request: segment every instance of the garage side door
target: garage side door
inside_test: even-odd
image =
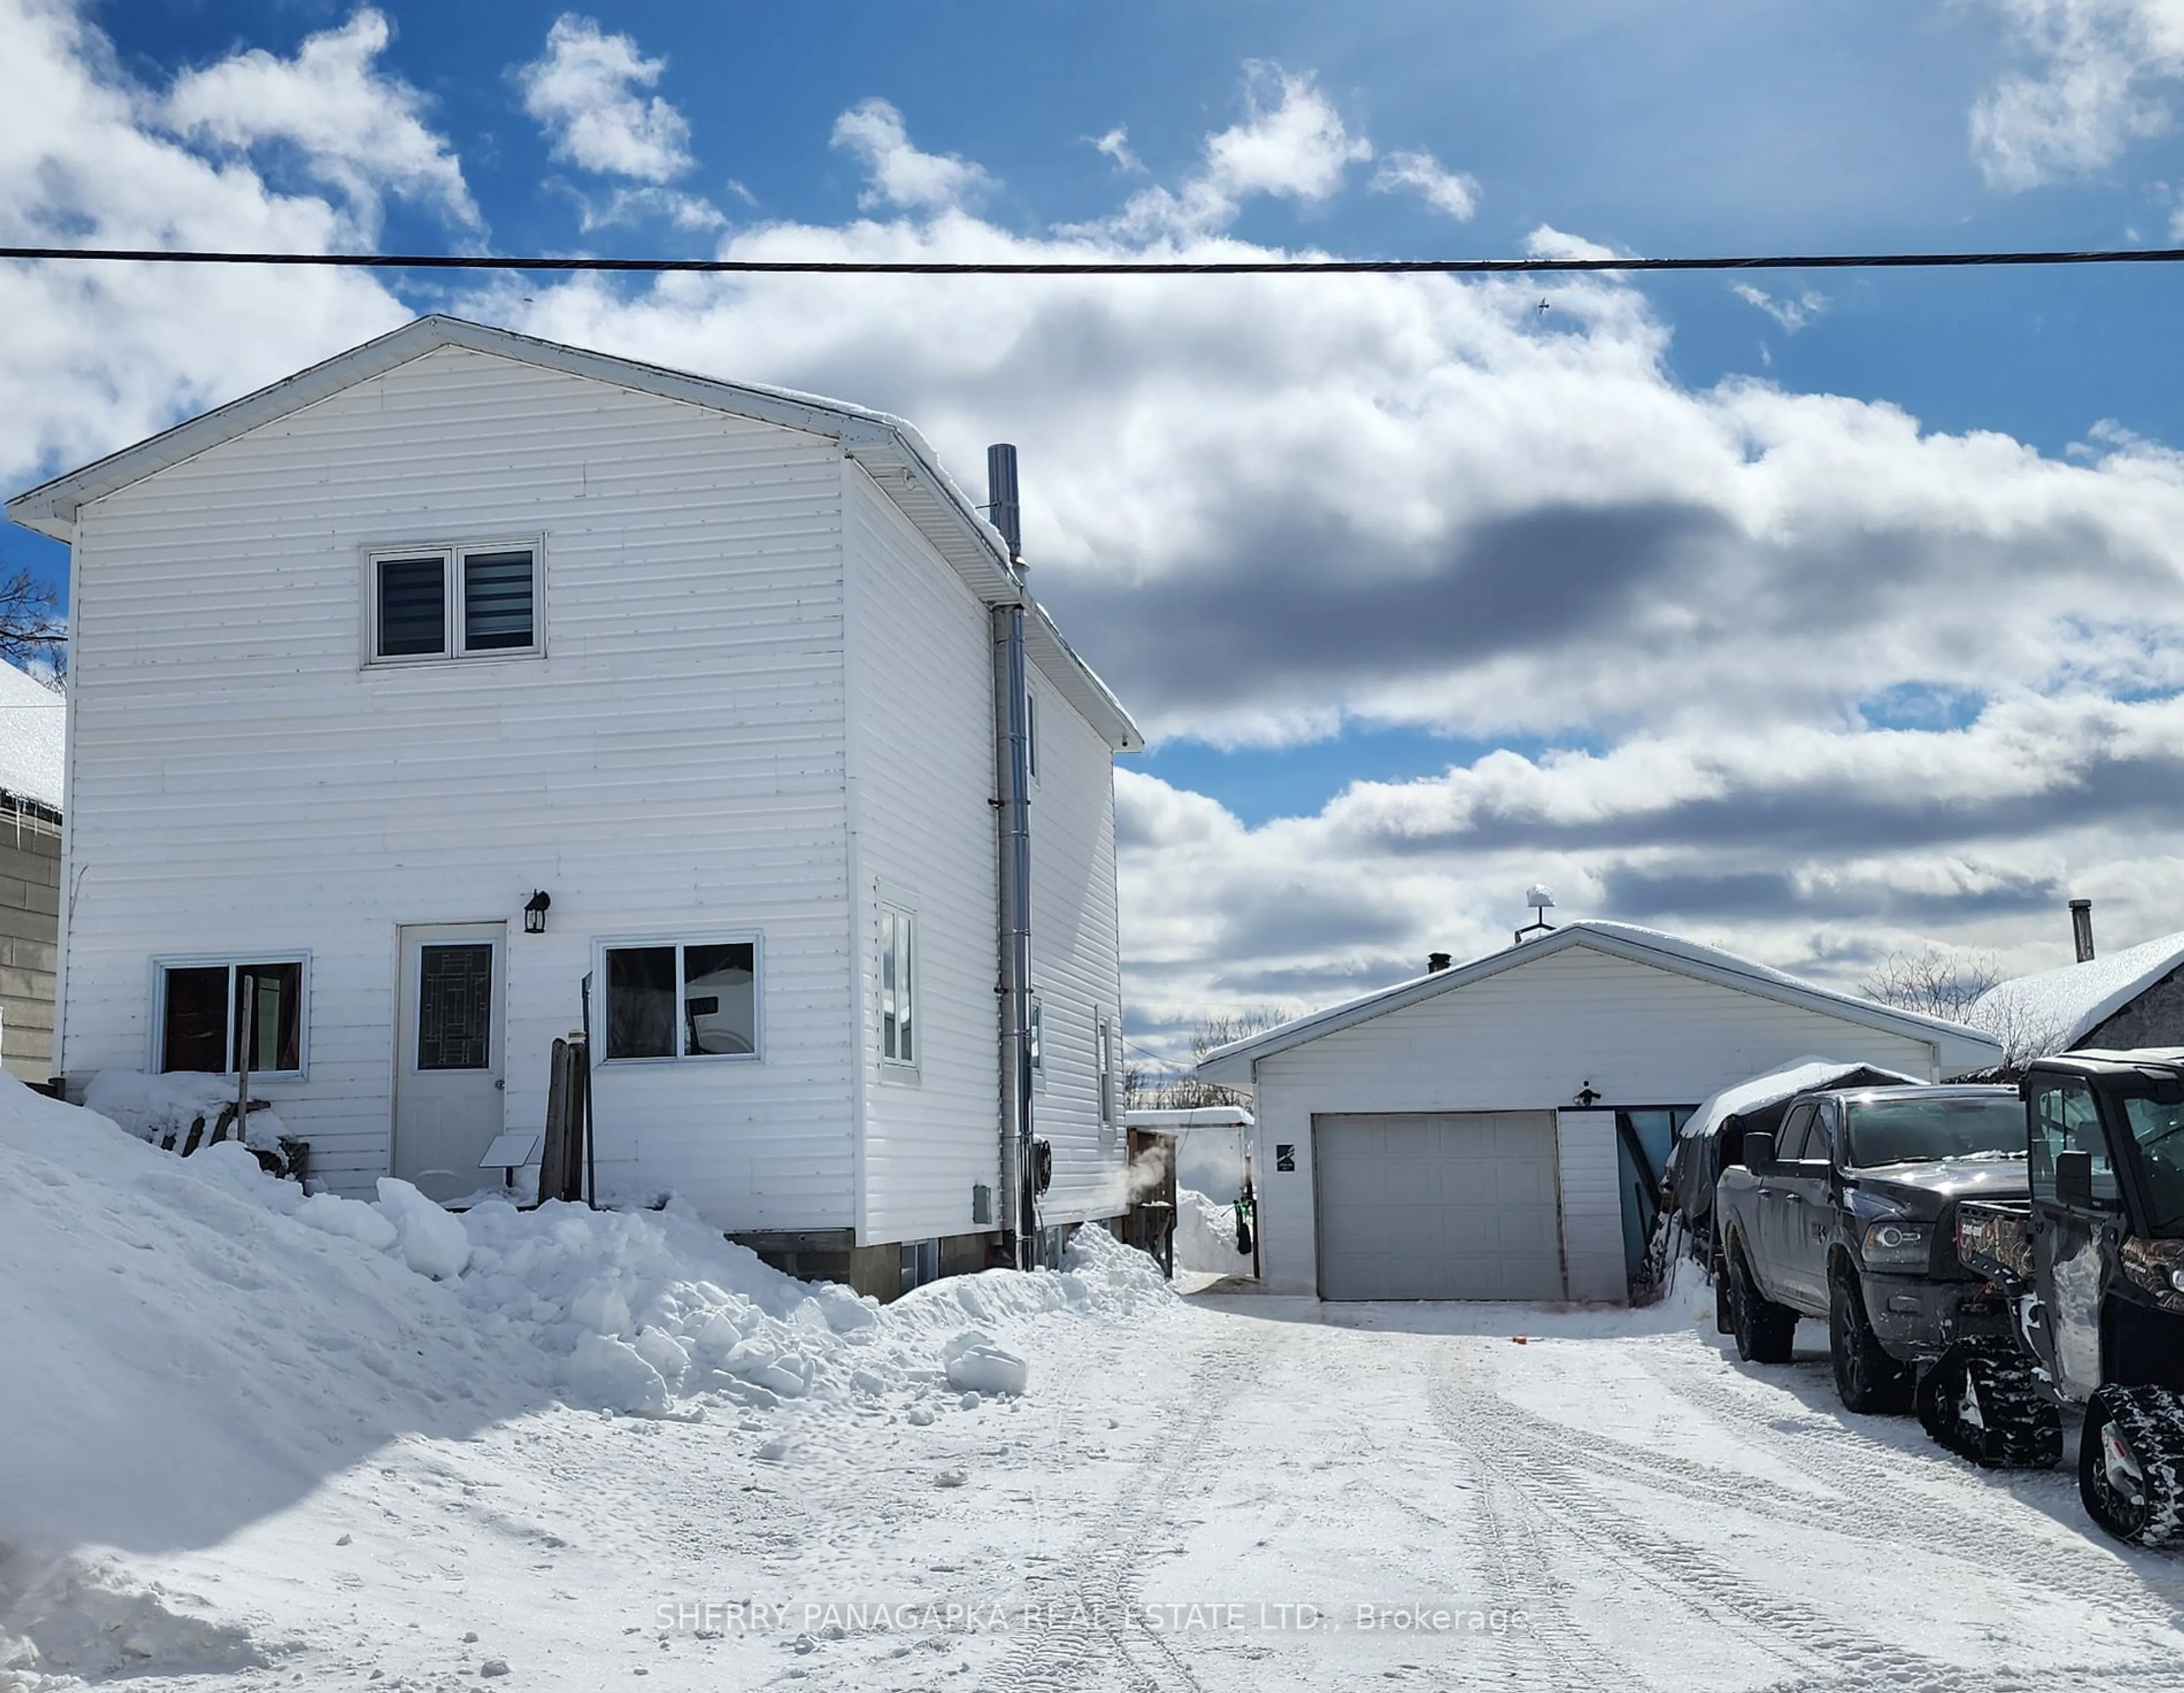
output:
[[[1327,1300],[1555,1300],[1565,1296],[1557,1205],[1555,1121],[1553,1112],[1326,1115],[1313,1119],[1320,1294]]]

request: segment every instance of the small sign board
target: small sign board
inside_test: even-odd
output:
[[[1278,1144],[1276,1147],[1276,1172],[1293,1172],[1296,1169],[1295,1144]]]
[[[538,1161],[543,1144],[543,1134],[536,1131],[515,1130],[503,1133],[494,1139],[479,1161],[478,1168],[510,1170],[526,1167]]]

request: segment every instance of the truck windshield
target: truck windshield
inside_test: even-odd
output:
[[[2137,1148],[2140,1169],[2149,1211],[2148,1225],[2156,1235],[2174,1236],[2184,1233],[2184,1098],[2169,1101],[2154,1095],[2134,1094],[2124,1097],[2125,1114]]]
[[[1849,1163],[1857,1168],[1978,1156],[2025,1156],[2028,1141],[2025,1105],[2014,1096],[1901,1098],[1852,1104],[1847,1111]]]

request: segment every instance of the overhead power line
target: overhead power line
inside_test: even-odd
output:
[[[2184,248],[1947,253],[1853,253],[1644,258],[1544,258],[986,261],[622,258],[579,256],[233,252],[0,246],[0,260],[480,271],[833,276],[1175,276],[1452,274],[1487,275],[1992,268],[2175,264],[2184,260]]]

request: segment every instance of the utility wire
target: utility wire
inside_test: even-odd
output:
[[[2173,264],[2184,261],[2184,248],[2070,250],[1642,258],[1485,258],[1481,259],[967,261],[618,258],[451,254],[316,253],[15,247],[0,247],[0,259],[49,262],[114,262],[186,265],[251,265],[402,270],[549,272],[1034,276],[1479,274],[1543,274],[1986,268]]]

